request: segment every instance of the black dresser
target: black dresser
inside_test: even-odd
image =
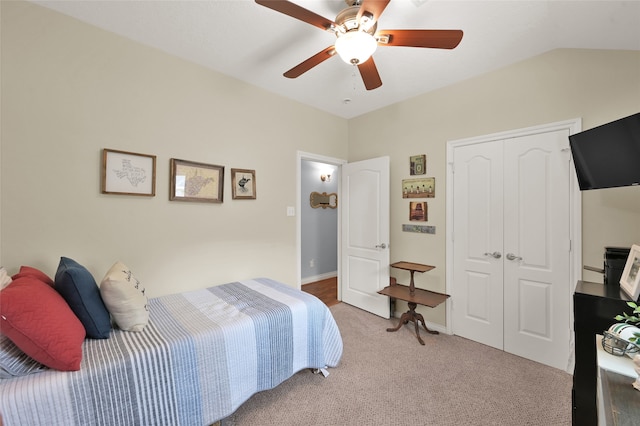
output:
[[[578,426],[597,425],[597,404],[596,400],[597,384],[597,368],[595,334],[601,334],[617,321],[613,317],[623,312],[631,313],[632,309],[625,303],[630,299],[620,290],[619,286],[578,281],[574,295],[575,366],[573,380],[572,400],[573,404],[572,421],[573,425]]]

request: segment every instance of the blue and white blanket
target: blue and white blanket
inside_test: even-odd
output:
[[[342,340],[334,319],[326,306],[315,297],[272,280],[260,278],[150,299],[150,322],[141,333],[113,330],[109,339],[84,341],[82,368],[76,372],[48,371],[0,381],[0,413],[5,426],[22,425],[208,425],[231,414],[254,393],[273,388],[302,369],[337,366],[342,354]]]

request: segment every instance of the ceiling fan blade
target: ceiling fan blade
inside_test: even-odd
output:
[[[364,83],[367,90],[372,90],[377,88],[381,86],[382,82],[372,56],[368,60],[363,63],[358,65],[359,70]]]
[[[261,5],[294,18],[317,27],[321,29],[326,30],[336,25],[334,22],[315,13],[293,3],[285,0],[255,0],[257,4]]]
[[[459,44],[463,36],[463,30],[381,30],[376,33],[379,45],[396,46],[402,46],[428,48],[453,49]]]
[[[330,46],[325,49],[309,58],[286,72],[283,75],[288,78],[296,78],[316,66],[335,55],[335,50],[334,46]]]
[[[380,16],[391,0],[364,0],[361,5],[360,9],[358,12],[357,19],[359,23],[361,17],[364,12],[368,12],[372,14],[373,22],[377,22]]]

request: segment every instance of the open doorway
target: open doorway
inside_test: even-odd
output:
[[[300,282],[302,290],[315,295],[328,305],[336,304],[340,300],[339,291],[339,234],[340,208],[340,166],[345,161],[311,154],[299,153],[298,160],[298,180],[299,184],[298,203],[298,253]],[[316,196],[326,194],[333,197],[329,205],[311,201],[312,192]]]

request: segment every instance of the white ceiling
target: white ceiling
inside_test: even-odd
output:
[[[640,50],[640,1],[576,1],[511,0],[497,1],[473,0],[392,0],[379,20],[378,29],[462,29],[465,36],[455,50],[425,49],[406,47],[379,47],[374,56],[383,84],[380,88],[367,92],[356,68],[343,62],[336,56],[322,63],[296,79],[284,78],[282,73],[334,43],[335,35],[257,4],[252,0],[117,0],[35,1],[33,2],[126,37],[278,94],[345,118],[350,118],[557,48],[582,48]],[[331,20],[346,6],[344,0],[297,0],[293,2]]]

